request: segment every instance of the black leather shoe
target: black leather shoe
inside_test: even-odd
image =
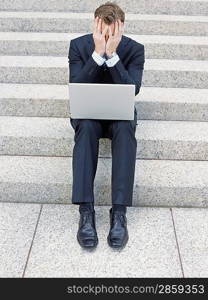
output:
[[[92,248],[96,247],[98,243],[98,239],[96,230],[95,221],[95,211],[85,210],[84,210],[80,212],[79,228],[77,234],[77,239],[80,245],[84,248]]]
[[[126,215],[124,212],[120,211],[113,211],[111,207],[110,212],[110,229],[109,234],[107,238],[108,243],[110,247],[117,248],[123,248],[126,244],[129,238],[127,227],[127,220]]]

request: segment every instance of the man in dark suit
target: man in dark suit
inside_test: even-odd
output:
[[[134,120],[106,120],[84,119],[74,119],[70,117],[70,122],[75,132],[73,155],[73,171],[72,204],[79,204],[80,219],[77,235],[78,242],[82,247],[89,248],[97,246],[98,242],[95,221],[94,198],[93,187],[97,167],[100,138],[111,138],[112,148],[112,206],[109,211],[110,215],[110,230],[107,238],[108,244],[112,247],[121,249],[125,246],[129,238],[127,229],[126,206],[132,206],[132,200],[136,157],[137,141],[135,135],[137,123],[137,112],[135,107]],[[114,3],[108,2],[96,9],[94,23],[94,32],[71,40],[69,50],[68,60],[69,62],[69,82],[82,83],[100,83],[131,84],[135,84],[135,95],[139,94],[141,84],[145,59],[144,54],[144,45],[139,43],[123,34],[124,23],[125,15],[119,6]]]

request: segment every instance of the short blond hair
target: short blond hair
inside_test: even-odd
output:
[[[116,22],[116,20],[120,19],[124,24],[125,18],[125,14],[123,10],[119,7],[115,1],[113,2],[107,1],[107,2],[101,5],[95,10],[94,15],[95,19],[97,16],[99,17],[108,25],[109,25]]]

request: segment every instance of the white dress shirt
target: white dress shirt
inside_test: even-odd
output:
[[[112,53],[112,57],[107,59],[104,57],[100,55],[95,51],[92,54],[92,56],[95,62],[100,66],[104,64],[105,62],[108,67],[113,67],[119,60],[120,59],[117,53],[115,52]]]

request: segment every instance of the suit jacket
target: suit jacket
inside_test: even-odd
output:
[[[144,45],[122,34],[122,38],[117,48],[116,52],[120,59],[113,67],[107,67],[105,63],[101,66],[96,63],[92,57],[92,54],[95,48],[93,37],[93,32],[76,38],[71,40],[69,50],[68,56],[69,68],[69,82],[80,83],[104,83],[127,84],[135,84],[135,96],[139,93],[141,85],[144,66],[145,58],[144,49]]]

